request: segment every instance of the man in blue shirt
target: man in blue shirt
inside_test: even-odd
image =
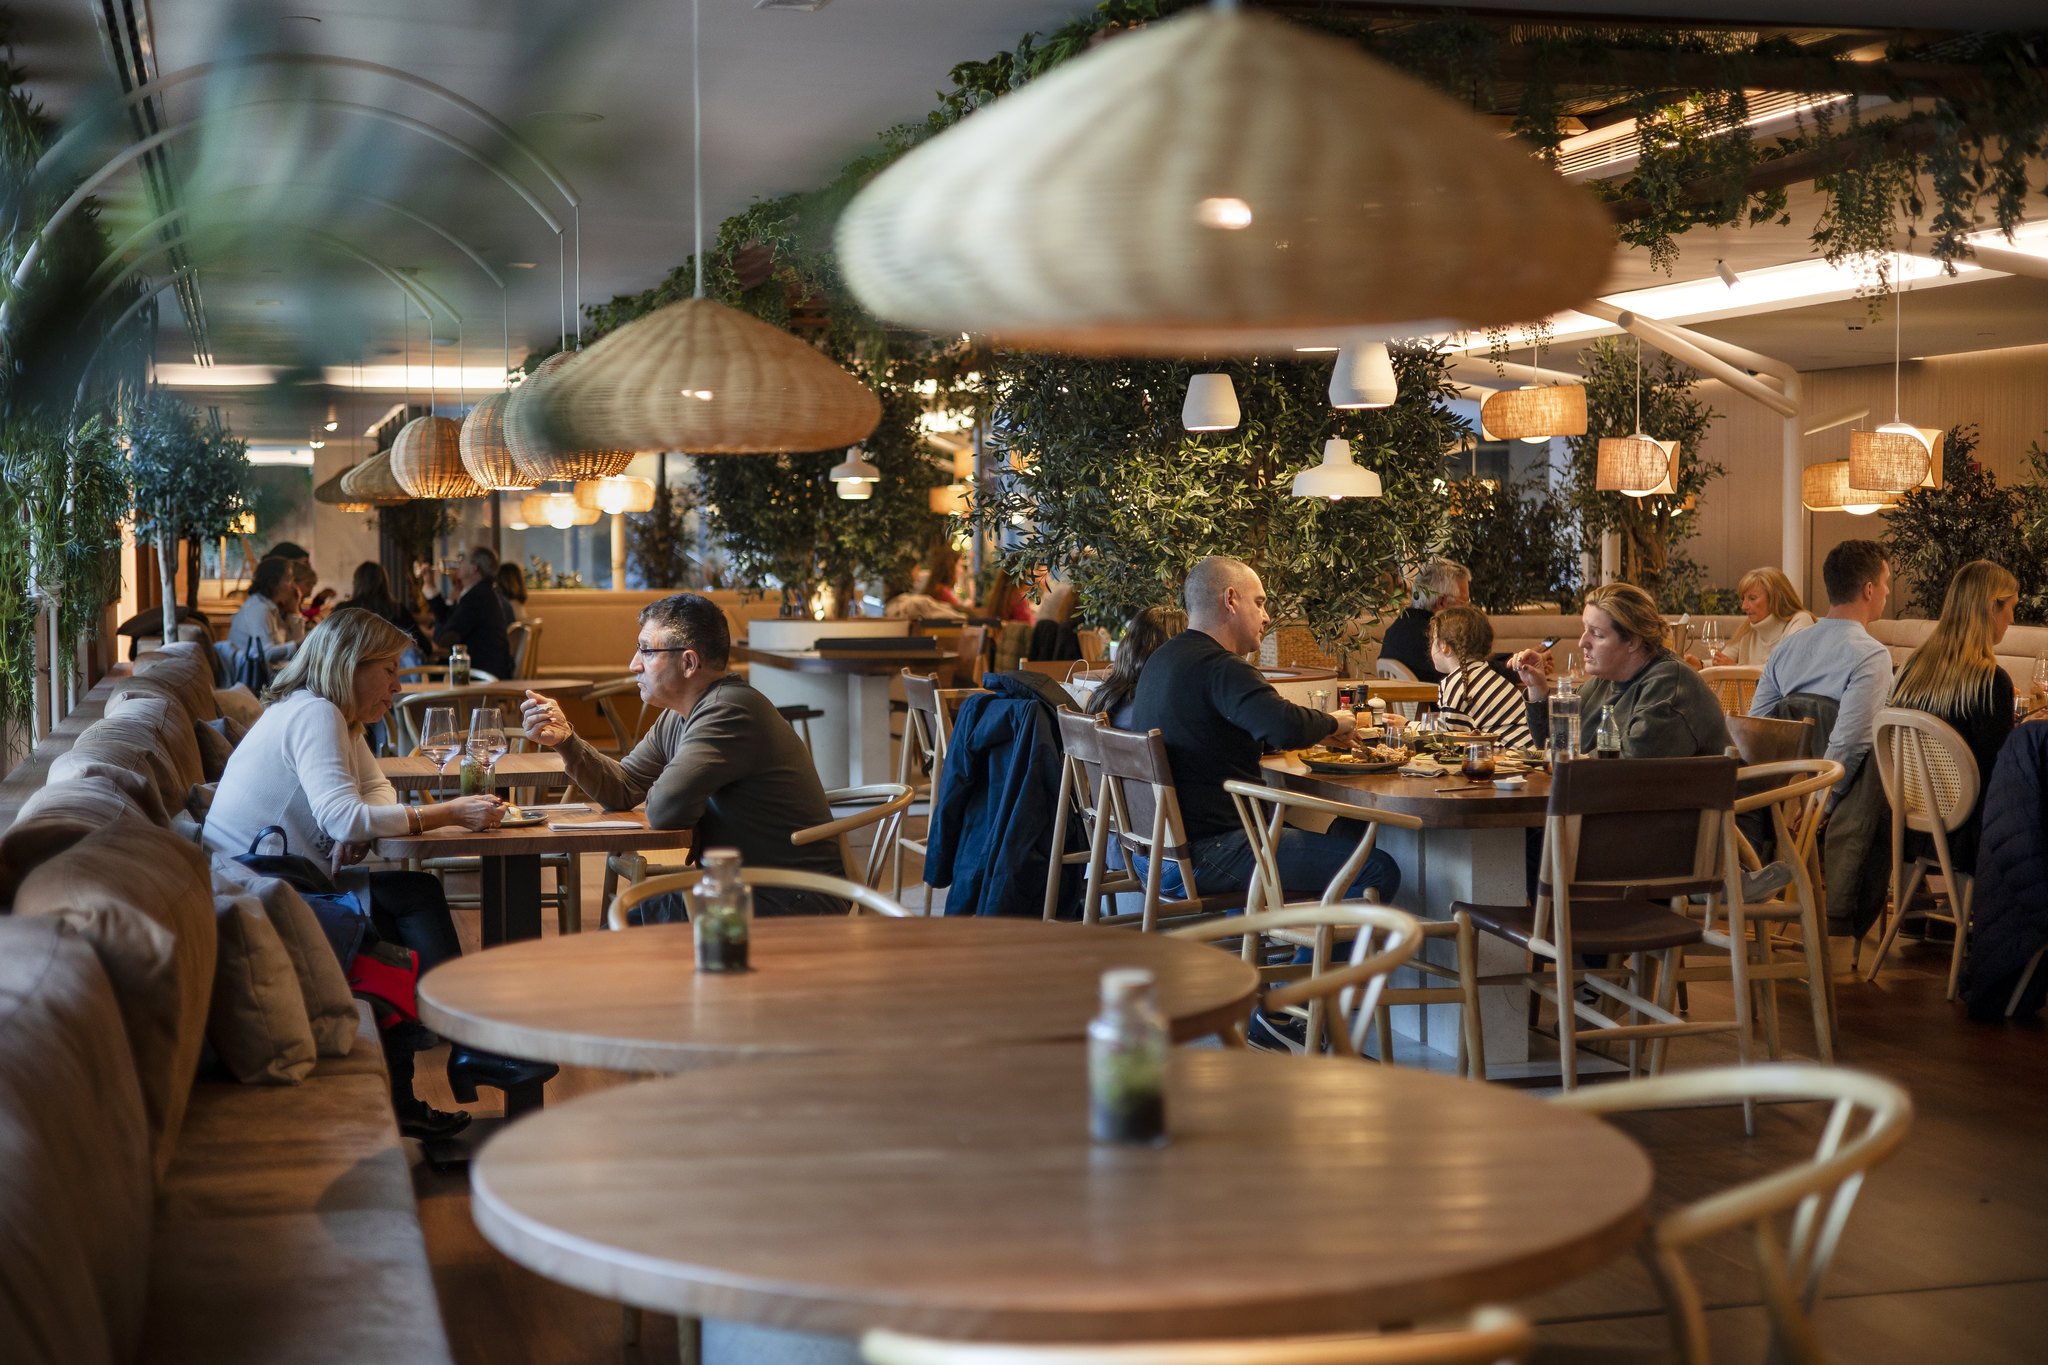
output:
[[[1812,627],[1783,639],[1769,656],[1753,698],[1750,715],[1772,718],[1785,699],[1801,693],[1836,699],[1838,712],[1825,757],[1842,762],[1846,775],[1830,798],[1837,801],[1846,791],[1871,747],[1876,713],[1884,703],[1894,673],[1889,651],[1868,632],[1867,625],[1883,615],[1890,591],[1891,572],[1880,545],[1870,540],[1848,540],[1835,547],[1824,560],[1823,577],[1831,610]]]

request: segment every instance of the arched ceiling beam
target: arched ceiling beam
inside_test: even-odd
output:
[[[203,228],[180,234],[156,246],[129,264],[101,290],[91,307],[96,309],[135,276],[145,271],[147,262],[154,257],[197,241],[232,233],[237,239],[266,228],[287,227],[300,231],[312,239],[375,269],[403,291],[431,318],[447,314],[460,326],[462,316],[439,293],[337,235],[307,224],[281,220],[275,222],[230,224]]]

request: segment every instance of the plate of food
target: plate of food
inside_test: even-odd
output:
[[[1310,770],[1318,773],[1349,775],[1389,772],[1398,768],[1408,757],[1407,751],[1374,743],[1357,749],[1340,750],[1318,747],[1300,751],[1299,758]]]
[[[525,809],[519,806],[508,804],[499,823],[499,828],[520,828],[538,825],[549,818],[548,814],[542,811]]]

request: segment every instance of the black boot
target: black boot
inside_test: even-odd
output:
[[[519,1060],[487,1052],[458,1047],[452,1050],[447,1063],[447,1074],[451,1090],[457,1100],[464,1103],[476,1102],[478,1086],[495,1088],[509,1092],[515,1089],[540,1086],[557,1075],[560,1068],[551,1063]]]

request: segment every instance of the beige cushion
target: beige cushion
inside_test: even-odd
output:
[[[22,878],[38,864],[70,847],[92,831],[123,819],[148,820],[141,806],[108,777],[95,776],[44,785],[29,795],[0,839],[0,907],[11,902]]]
[[[149,1269],[154,1193],[148,1122],[113,991],[88,942],[62,922],[0,918],[0,1359],[20,1365],[126,1365],[139,1345]]]
[[[357,1024],[357,1007],[341,965],[310,906],[292,885],[278,878],[261,876],[224,854],[212,859],[215,894],[242,894],[255,897],[264,908],[292,961],[317,1051],[321,1057],[343,1057],[350,1051]]]
[[[211,643],[181,642],[165,648],[161,648],[138,660],[134,670],[137,678],[152,678],[168,682],[179,688],[188,714],[194,719],[213,719],[221,713],[214,697],[214,678]]]
[[[202,770],[202,782],[213,783],[219,780],[233,752],[233,746],[224,730],[215,727],[226,724],[225,720],[212,722],[204,721],[193,722],[193,731],[197,744]]]
[[[313,1069],[316,1049],[293,961],[263,906],[254,896],[239,894],[215,897],[219,949],[206,1037],[232,1076],[246,1084],[297,1084]]]
[[[165,752],[151,717],[131,713],[125,716],[104,718],[87,727],[70,749],[52,761],[49,780],[58,781],[81,774],[83,766],[97,761],[141,775],[154,787],[157,805],[164,814],[181,806],[189,785],[177,760]],[[132,700],[130,704],[140,707],[140,700]]]
[[[95,723],[70,747],[49,761],[49,775],[44,786],[57,786],[90,778],[103,778],[138,806],[154,826],[170,824],[170,808],[164,804],[164,789],[156,761],[117,735],[94,735]]]
[[[167,810],[182,806],[186,793],[193,784],[207,780],[201,751],[192,721],[182,706],[164,696],[130,693],[117,689],[107,703],[101,725],[132,724],[144,725],[163,758],[170,761],[173,785],[164,791]]]
[[[148,1114],[157,1170],[162,1173],[174,1148],[204,1036],[216,954],[216,934],[208,864],[199,850],[157,827],[124,820],[94,833],[30,871],[15,896],[14,913],[19,917],[52,916],[77,926],[98,954],[118,1000]]]
[[[262,717],[263,703],[247,686],[239,684],[231,688],[213,690],[213,695],[220,714],[234,721],[246,729],[253,726]]]

